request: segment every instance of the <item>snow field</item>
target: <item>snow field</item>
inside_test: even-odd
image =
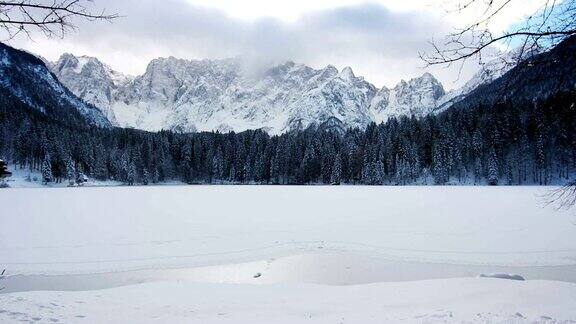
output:
[[[111,323],[123,322],[228,323],[479,323],[569,323],[576,320],[576,229],[571,211],[557,211],[542,204],[542,197],[551,187],[388,187],[178,186],[149,187],[13,188],[0,191],[2,230],[0,234],[0,259],[8,274],[1,282],[0,322],[88,322]],[[477,277],[482,274],[509,274],[522,276],[526,281]]]

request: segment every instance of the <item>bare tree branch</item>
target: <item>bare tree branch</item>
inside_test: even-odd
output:
[[[551,191],[545,196],[546,200],[546,204],[555,206],[559,209],[568,209],[576,205],[576,179],[574,179],[562,187]]]
[[[521,3],[522,0],[466,0],[458,2],[457,9],[451,12],[460,14],[472,10],[479,10],[474,5],[483,7],[482,14],[479,19],[473,21],[462,28],[444,37],[440,43],[433,41],[431,53],[420,53],[420,58],[428,65],[450,65],[455,62],[464,61],[475,58],[481,60],[482,52],[493,45],[517,44],[521,44],[516,55],[517,60],[523,59],[526,55],[540,51],[544,48],[548,48],[557,44],[565,38],[576,34],[576,0],[542,0],[540,8],[536,14],[527,18],[524,23],[500,35],[494,35],[489,28],[491,22],[513,3]]]
[[[34,30],[39,31],[48,37],[63,37],[70,30],[75,28],[74,19],[78,18],[92,21],[101,20],[110,22],[119,17],[118,14],[109,14],[104,11],[93,11],[88,9],[88,5],[94,4],[92,0],[19,0],[15,1],[0,1],[0,30],[4,30],[7,39],[11,39],[22,33],[30,37]]]

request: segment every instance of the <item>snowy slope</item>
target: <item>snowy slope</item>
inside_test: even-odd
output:
[[[433,113],[439,113],[450,107],[455,103],[463,99],[474,90],[478,88],[479,86],[491,83],[501,77],[516,66],[521,61],[539,53],[535,51],[522,51],[518,48],[506,53],[497,53],[500,54],[488,58],[485,62],[481,64],[481,68],[474,74],[472,78],[465,83],[462,87],[451,90],[438,100]]]
[[[65,87],[59,81],[50,71],[41,60],[28,53],[15,49],[0,43],[0,89],[5,96],[10,96],[30,107],[54,118],[69,122],[72,121],[106,127],[110,125],[108,120],[99,109],[82,101]]]

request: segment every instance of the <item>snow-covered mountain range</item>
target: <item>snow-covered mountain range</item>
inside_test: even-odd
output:
[[[373,121],[379,123],[393,116],[413,116],[420,117],[446,108],[479,85],[491,81],[506,70],[499,64],[488,65],[462,88],[446,93],[442,85],[435,77],[428,73],[408,81],[403,80],[393,88],[378,88],[353,73],[350,67],[339,70],[330,65],[320,70],[291,62],[269,68],[259,73],[246,73],[240,59],[205,60],[185,60],[172,57],[155,59],[150,62],[144,74],[134,77],[125,76],[93,57],[64,54],[59,60],[48,65],[61,82],[79,97],[99,108],[114,125],[154,131],[165,129],[184,132],[195,131],[242,131],[248,129],[264,129],[273,135],[327,122],[339,124],[342,128],[353,127],[363,127]]]

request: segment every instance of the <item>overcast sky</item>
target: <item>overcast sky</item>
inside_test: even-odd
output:
[[[220,58],[243,56],[261,65],[291,60],[318,68],[331,64],[339,68],[350,66],[359,75],[378,86],[393,86],[402,79],[408,79],[429,71],[438,77],[448,89],[465,82],[477,67],[467,66],[459,77],[458,67],[426,69],[417,52],[430,50],[428,41],[439,38],[473,18],[473,11],[467,14],[451,14],[446,12],[453,8],[455,0],[385,0],[375,1],[337,0],[294,0],[290,1],[246,0],[96,0],[95,5],[124,16],[113,23],[77,21],[78,29],[66,35],[65,39],[47,39],[41,35],[33,35],[33,41],[23,37],[12,40],[10,44],[55,60],[64,52],[97,57],[117,70],[132,75],[142,74],[150,60],[156,57],[172,56],[189,59]],[[534,11],[537,0],[518,1],[489,27],[496,32],[501,32]]]

